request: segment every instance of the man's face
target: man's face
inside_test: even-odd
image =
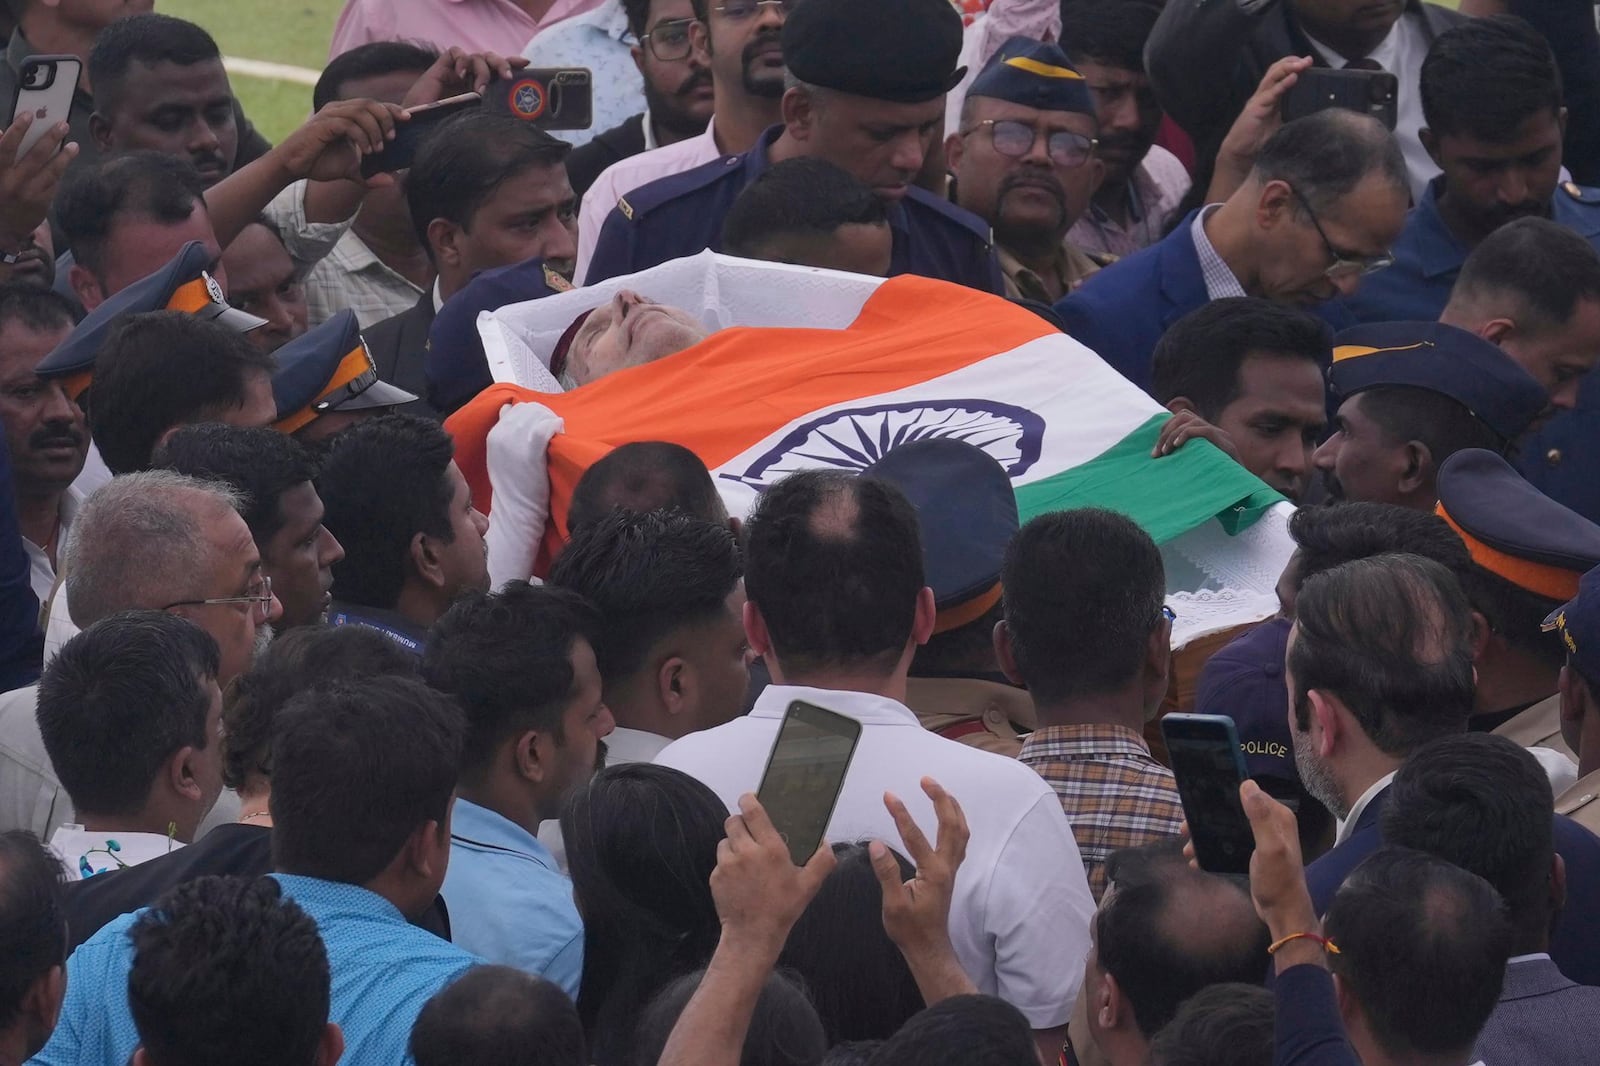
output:
[[[452,542],[442,547],[442,561],[447,591],[452,599],[466,590],[488,591],[490,582],[487,566],[487,549],[484,539],[488,526],[488,519],[475,508],[470,488],[456,463],[452,460],[447,469],[446,475],[452,487],[452,497],[449,514],[453,537]]]
[[[103,276],[96,277],[79,265],[72,269],[72,286],[87,310],[92,310],[110,296],[163,268],[189,241],[200,241],[206,248],[216,268],[210,271],[225,291],[228,285],[226,270],[221,263],[222,253],[203,202],[197,200],[187,219],[178,223],[168,223],[137,215],[121,215],[112,222],[103,248]]]
[[[730,18],[714,0],[710,0],[704,31],[705,46],[714,82],[727,88],[737,87],[749,96],[775,100],[783,97],[785,72],[781,46],[781,31],[786,19],[782,7],[776,4],[762,4],[744,18]],[[750,6],[748,0],[736,0],[731,6],[740,9]]]
[[[293,262],[278,237],[261,224],[251,224],[229,245],[222,257],[229,283],[228,293],[230,305],[266,320],[266,324],[244,336],[260,350],[271,352],[305,333],[308,328],[309,313],[303,285]]]
[[[690,709],[687,730],[703,730],[723,724],[739,716],[743,709],[749,678],[747,663],[748,645],[742,621],[746,596],[741,580],[726,599],[724,611],[715,618],[695,626],[684,645],[684,658],[693,667],[697,683],[698,704]]]
[[[223,700],[221,688],[215,678],[204,678],[199,680],[206,690],[209,700],[205,726],[206,746],[194,752],[192,763],[196,781],[201,791],[201,801],[197,810],[196,825],[208,814],[216,802],[223,787],[222,772],[222,720],[221,715]]]
[[[765,261],[794,264],[887,278],[892,265],[893,234],[889,224],[845,223],[828,234],[775,234],[757,246],[755,257]]]
[[[331,600],[332,566],[344,557],[344,549],[323,524],[324,507],[311,482],[303,482],[288,489],[279,496],[281,526],[267,543],[260,545],[263,572],[272,579],[274,592],[282,604],[280,629],[323,622]]]
[[[40,223],[19,250],[20,260],[10,267],[9,281],[34,285],[42,289],[49,289],[53,287],[56,275],[55,254],[50,224],[47,220]]]
[[[553,763],[545,795],[547,800],[540,813],[546,817],[558,816],[562,801],[571,791],[590,779],[603,765],[603,739],[615,729],[615,719],[603,699],[601,678],[592,648],[586,640],[577,638],[569,654],[569,661],[574,673],[572,697],[562,715],[562,741],[553,744]]]
[[[917,104],[892,103],[830,91],[814,97],[800,88],[791,91],[797,116],[788,123],[791,134],[804,144],[804,154],[830,161],[868,185],[880,199],[890,204],[904,198],[922,169],[925,158],[943,125],[944,98]],[[789,115],[791,101],[785,100],[785,115]]]
[[[237,153],[238,136],[231,88],[220,59],[212,59],[185,66],[165,61],[149,64],[133,60],[122,81],[116,108],[97,114],[93,128],[101,149],[108,155],[138,150],[151,150],[191,160],[208,187],[231,173]]]
[[[654,302],[629,290],[621,290],[610,302],[594,310],[574,337],[568,353],[567,371],[576,385],[586,384],[618,370],[642,365],[686,349],[707,337],[707,331],[695,318],[683,310]]]
[[[1332,499],[1410,505],[1399,491],[1399,482],[1408,467],[1404,442],[1396,441],[1363,412],[1364,393],[1359,393],[1343,402],[1336,413],[1332,435],[1314,453],[1314,462],[1322,475]]]
[[[35,366],[72,332],[68,323],[41,332],[13,318],[0,329],[0,423],[4,426],[19,497],[62,492],[76,479],[84,464],[89,438],[85,418],[77,404],[67,397],[59,382],[40,379],[34,371]]]
[[[1163,114],[1145,73],[1088,58],[1081,57],[1076,64],[1094,99],[1099,126],[1097,155],[1105,164],[1104,185],[1111,188],[1126,182],[1144,159],[1154,142]]]
[[[1562,166],[1563,123],[1559,115],[1543,110],[1527,118],[1502,141],[1485,141],[1467,134],[1436,134],[1426,130],[1425,143],[1444,174],[1446,195],[1454,213],[1460,216],[1480,237],[1519,217],[1548,216]]]
[[[576,253],[576,201],[563,164],[551,166],[535,165],[501,183],[492,195],[474,214],[458,239],[460,254],[457,288],[478,271],[522,262],[541,256],[563,273],[569,273]]]
[[[1562,410],[1571,410],[1576,406],[1580,387],[1584,378],[1600,361],[1600,300],[1579,300],[1569,322],[1557,327],[1532,331],[1514,330],[1497,342],[1510,357],[1539,382],[1549,394],[1551,407]]]
[[[261,595],[265,582],[261,557],[247,526],[237,512],[222,506],[209,505],[200,526],[200,536],[208,548],[206,560],[196,578],[195,592],[184,599],[217,599]],[[221,655],[217,683],[224,688],[250,667],[258,650],[270,639],[270,624],[281,616],[282,606],[274,594],[265,618],[258,603],[195,604],[170,608],[205,629],[217,643]]]
[[[1404,0],[1293,0],[1294,12],[1305,26],[1335,33],[1383,37],[1403,13],[1405,5]]]
[[[1326,426],[1323,378],[1319,365],[1309,360],[1291,356],[1250,354],[1241,364],[1238,377],[1239,395],[1219,413],[1216,424],[1234,440],[1242,465],[1292,501],[1298,501],[1307,488],[1312,467],[1312,456]]]
[[[708,56],[700,49],[694,47],[691,32],[694,14],[690,0],[654,0],[649,9],[646,31],[650,39],[632,50],[643,80],[645,97],[652,122],[665,129],[687,136],[702,131],[710,119],[713,107],[713,90]],[[658,53],[681,58],[660,59]]]
[[[271,377],[264,371],[251,369],[245,377],[245,400],[239,407],[219,413],[207,420],[247,428],[270,427],[276,420],[276,403],[273,395]]]
[[[1409,204],[1409,192],[1376,174],[1368,174],[1347,195],[1309,215],[1283,182],[1269,182],[1257,213],[1257,237],[1266,252],[1258,278],[1259,292],[1251,293],[1280,303],[1308,307],[1336,297],[1353,295],[1363,281],[1359,271],[1344,271],[1331,278],[1325,273],[1336,259],[1358,260],[1387,254],[1403,227]],[[1276,208],[1266,206],[1276,190]]]
[[[1010,247],[1036,248],[1058,244],[1087,208],[1102,172],[1087,149],[1078,165],[1067,165],[1050,157],[1048,140],[1056,133],[1072,133],[1091,141],[1097,134],[1093,116],[1063,111],[1043,111],[994,98],[970,98],[964,129],[947,141],[960,205],[991,223],[998,243]],[[1021,157],[1003,153],[996,145],[1018,124],[1033,129],[1033,144]]]

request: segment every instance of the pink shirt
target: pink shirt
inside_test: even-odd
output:
[[[604,0],[554,0],[543,19],[536,19],[513,0],[347,0],[333,32],[330,59],[365,43],[402,39],[417,40],[442,49],[457,45],[470,52],[490,51],[509,56],[518,55],[542,29],[599,6]]]

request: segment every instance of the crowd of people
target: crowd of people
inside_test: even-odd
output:
[[[1600,41],[1590,0],[1165,0],[346,0],[303,124],[274,145],[247,118],[207,30],[138,2],[10,0],[0,104],[57,59],[82,65],[68,115],[18,108],[0,142],[0,1065],[551,1066],[1555,1066],[1589,1063],[1600,1043],[1600,234]],[[1275,616],[1174,647],[1171,558],[1135,519],[1081,504],[1028,516],[982,433],[904,434],[850,471],[801,468],[731,515],[707,454],[610,425],[550,527],[560,549],[508,582],[491,580],[489,501],[458,413],[493,384],[479,314],[624,278],[541,356],[553,391],[694,353],[718,324],[656,301],[640,272],[708,249],[741,259],[981,289],[986,306],[1066,333],[1166,412],[1147,463],[1216,448],[1294,509]],[[1237,797],[1255,844],[1247,876],[1201,868],[1157,721],[1174,710],[1230,719],[1247,774]],[[858,734],[821,846],[799,857],[756,794],[792,703],[848,717]],[[588,123],[537,121],[554,68],[586,71]],[[1394,94],[1307,109],[1296,87],[1338,75]],[[436,123],[425,108],[472,92],[481,98]]]

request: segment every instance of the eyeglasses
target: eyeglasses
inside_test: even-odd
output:
[[[1327,236],[1309,202],[1303,194],[1292,186],[1288,187],[1318,233],[1332,262],[1324,271],[1324,276],[1330,280],[1352,276],[1365,276],[1393,265],[1394,257],[1388,253],[1371,256],[1348,255],[1336,249]]]
[[[981,121],[975,126],[963,132],[962,136],[970,136],[979,127],[989,128],[995,150],[1002,155],[1012,158],[1022,158],[1032,150],[1040,133],[1034,126],[1015,120],[990,120]],[[1055,165],[1071,168],[1080,167],[1090,160],[1098,143],[1096,139],[1075,132],[1058,130],[1047,132],[1047,155]]]
[[[730,21],[741,21],[756,15],[761,7],[770,6],[778,8],[782,14],[786,16],[794,11],[801,0],[730,0],[713,8],[717,12]]]
[[[183,601],[178,601],[167,605],[161,610],[168,610],[174,607],[247,604],[253,605],[263,623],[270,616],[273,597],[271,577],[261,576],[258,585],[251,586],[260,590],[239,596]]]
[[[693,47],[689,29],[697,20],[691,19],[663,20],[650,32],[638,37],[639,42],[646,47],[654,58],[663,62],[680,61],[689,57]]]

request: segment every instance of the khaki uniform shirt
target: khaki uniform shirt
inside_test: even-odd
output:
[[[1557,798],[1555,804],[1555,813],[1567,816],[1596,834],[1600,834],[1600,769],[1580,779],[1577,783]]]
[[[1560,726],[1560,695],[1554,695],[1529,707],[1495,729],[1493,733],[1510,739],[1525,748],[1546,748],[1554,750],[1576,762],[1576,757],[1564,740]]]
[[[1015,758],[1021,751],[1024,735],[1037,727],[1032,699],[1025,690],[993,681],[975,678],[913,678],[908,678],[907,703],[925,729],[983,750]]]
[[[996,243],[995,251],[1005,284],[1004,296],[1014,299],[1021,298],[1052,304],[1071,292],[1088,277],[1113,261],[1115,257],[1093,255],[1064,240],[1054,268],[1054,285],[1061,289],[1058,295],[1037,272],[1025,266],[1004,247]]]

